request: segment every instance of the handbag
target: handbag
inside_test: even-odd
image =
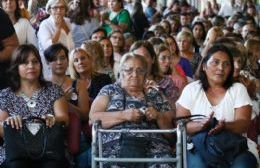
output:
[[[122,158],[145,158],[149,155],[148,154],[147,152],[150,145],[150,141],[146,138],[144,137],[140,137],[128,136],[124,134],[122,134],[120,140],[120,144],[119,157]],[[147,167],[145,166],[146,164],[144,163],[120,163],[121,166],[130,167]]]
[[[23,120],[23,127],[18,130],[4,123],[4,138],[6,154],[6,159],[7,163],[18,160],[29,160],[27,159],[36,160],[50,160],[63,161],[65,157],[64,137],[65,135],[65,125],[61,123],[55,123],[51,128],[47,127],[44,120],[40,118],[34,117]]]
[[[79,116],[74,112],[69,112],[69,118],[68,133],[67,137],[68,143],[68,148],[70,152],[70,153],[74,155],[79,153],[80,149],[80,139],[81,123]]]

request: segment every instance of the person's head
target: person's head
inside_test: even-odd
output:
[[[80,48],[76,48],[70,52],[69,59],[69,67],[70,77],[75,80],[75,79],[79,79],[82,74],[91,74],[93,73],[92,68],[92,59],[91,57],[84,49]]]
[[[88,0],[73,0],[73,4],[74,8],[75,9],[69,10],[68,15],[68,17],[70,17],[72,23],[75,23],[80,25],[84,24],[85,20],[90,18],[89,14],[90,13],[85,11],[88,11],[90,8],[90,1]]]
[[[56,43],[48,47],[44,52],[44,56],[46,60],[52,71],[52,74],[61,75],[65,75],[66,71],[68,67],[68,50],[64,45],[60,43]]]
[[[225,19],[221,16],[215,16],[212,20],[212,25],[215,26],[223,27],[225,24]]]
[[[31,83],[38,82],[39,82],[40,86],[44,86],[46,84],[44,79],[43,77],[42,68],[42,64],[40,55],[36,47],[30,44],[25,44],[27,45],[20,45],[14,52],[11,59],[11,64],[9,69],[8,70],[10,82],[9,83],[10,88],[14,91],[17,91],[21,86],[21,82],[26,81],[33,82]]]
[[[156,54],[153,47],[150,42],[146,41],[143,41],[141,40],[136,42],[131,46],[130,51],[136,54],[143,56],[146,60],[148,64],[147,68],[147,72],[149,76],[150,75],[155,79],[160,78],[161,76],[159,69],[158,62],[156,60]]]
[[[132,44],[136,41],[136,37],[131,33],[126,33],[122,34],[124,35],[124,42],[125,40],[124,45],[124,51],[128,52],[129,51]]]
[[[177,16],[173,15],[169,15],[171,16],[167,17],[167,20],[169,20],[171,27],[171,33],[177,33],[179,30],[181,26],[180,21],[180,20]]]
[[[104,52],[104,58],[105,60],[109,60],[110,65],[113,67],[114,63],[114,59],[113,48],[111,41],[107,38],[102,38],[99,42],[103,48]]]
[[[191,21],[191,17],[189,13],[181,13],[180,18],[181,26],[190,26]]]
[[[193,41],[193,37],[192,34],[186,31],[182,31],[178,33],[177,36],[177,43],[180,50],[181,51],[183,52],[191,50],[192,45]]]
[[[205,32],[209,32],[208,31],[212,26],[212,24],[210,20],[208,20],[206,19],[201,22],[203,23],[205,30]]]
[[[16,20],[17,20],[22,17],[21,14],[21,10],[19,6],[18,0],[2,0],[1,2],[1,6],[6,13],[10,15],[13,15],[13,13]]]
[[[160,24],[164,29],[166,33],[166,34],[170,35],[171,33],[171,25],[169,21],[164,19],[165,20],[162,20]]]
[[[210,44],[214,43],[217,39],[223,37],[224,34],[221,28],[216,26],[215,26],[211,28],[208,32],[205,40],[204,43],[205,46],[209,44]]]
[[[81,48],[85,50],[92,58],[93,70],[97,71],[101,71],[104,66],[104,52],[103,48],[99,42],[91,40],[88,40],[84,42],[81,46]]]
[[[249,16],[254,16],[252,17],[256,16],[257,13],[255,5],[251,5],[247,7],[247,11],[246,11]]]
[[[125,40],[122,32],[118,30],[115,30],[114,32],[113,30],[109,36],[109,38],[113,46],[115,52],[117,49],[117,52],[123,52],[124,50]]]
[[[125,53],[127,54],[123,55],[120,61],[119,68],[119,81],[122,88],[130,89],[132,88],[139,89],[143,90],[147,73],[147,67],[148,65],[146,60],[144,57],[137,54],[131,53]]]
[[[123,10],[123,0],[108,0],[108,6],[110,9],[111,10],[115,12],[117,12],[121,10],[122,8]]]
[[[159,45],[156,50],[157,58],[158,63],[160,71],[164,74],[170,75],[171,73],[171,67],[173,59],[170,49],[165,45],[163,44],[161,45]]]
[[[68,9],[67,3],[66,0],[48,0],[47,4],[46,5],[46,9],[47,13],[48,13],[53,16],[60,16],[64,17]]]
[[[107,33],[106,32],[103,28],[100,27],[98,28],[92,32],[91,39],[92,40],[98,41],[102,38],[103,38],[107,37]]]
[[[228,48],[224,45],[220,44],[215,44],[207,51],[206,55],[202,60],[202,64],[200,67],[199,72],[199,76],[200,82],[202,83],[202,87],[206,92],[210,87],[214,86],[213,85],[222,87],[226,89],[230,88],[232,86],[233,82],[233,77],[234,69],[233,58],[232,54]]]
[[[244,40],[245,39],[246,39],[247,36],[249,32],[253,32],[256,31],[256,30],[253,24],[247,24],[243,26],[241,34]]]
[[[175,39],[173,38],[175,37],[169,36],[164,36],[163,39],[164,42],[170,50],[173,57],[174,56],[179,56],[179,48]]]
[[[206,36],[206,32],[204,26],[202,22],[195,22],[192,26],[192,32],[195,39],[204,40]]]

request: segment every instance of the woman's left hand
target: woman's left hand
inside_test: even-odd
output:
[[[146,119],[149,121],[156,120],[158,119],[159,113],[156,109],[152,107],[148,107],[146,111],[145,112]]]
[[[45,119],[46,125],[47,127],[51,128],[55,123],[55,116],[51,114],[47,114],[41,117],[44,119]]]

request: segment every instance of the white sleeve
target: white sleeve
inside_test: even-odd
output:
[[[26,38],[27,43],[33,44],[34,46],[38,48],[37,38],[35,32],[35,31],[28,20],[26,20],[27,27],[26,25],[27,29],[25,30],[27,31],[26,34],[27,37]]]
[[[243,84],[239,83],[235,83],[232,89],[233,89],[234,99],[235,100],[234,104],[234,108],[239,108],[243,106],[250,105],[252,106],[252,102],[247,91],[245,86]]]
[[[48,24],[48,22],[44,21],[40,24],[40,25],[38,33],[38,37],[39,43],[43,48],[44,50],[50,46],[51,44],[52,46],[52,37],[53,33],[52,35],[50,28]]]
[[[192,85],[188,84],[183,90],[181,95],[178,100],[177,99],[176,105],[178,104],[185,108],[189,110],[191,110],[193,102],[192,97],[192,92],[191,88],[192,90]]]

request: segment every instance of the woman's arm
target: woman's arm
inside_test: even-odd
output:
[[[195,121],[191,121],[186,124],[187,133],[191,135],[192,135],[202,130],[207,128],[209,125],[214,113],[213,113],[210,115],[211,116],[204,119],[202,119]],[[191,112],[190,111],[179,104],[177,102],[177,106],[176,117],[189,116],[191,115]]]
[[[96,121],[100,120],[103,128],[109,128],[111,127],[119,124],[126,121],[132,121],[134,122],[139,121],[142,115],[138,109],[128,109],[123,111],[107,112],[106,113],[107,106],[109,102],[109,97],[107,96],[97,96],[95,100],[93,102],[90,110],[90,114],[89,119],[90,117],[90,123],[92,124]]]
[[[0,136],[3,137],[4,135],[3,127],[3,123],[8,117],[9,116],[7,112],[0,110]]]
[[[55,121],[60,122],[65,122],[65,124],[68,124],[69,121],[68,112],[69,107],[67,102],[65,98],[63,97],[60,98],[54,102],[54,107]]]
[[[89,97],[87,91],[85,87],[86,85],[82,82],[79,80],[77,82],[78,102],[78,106],[72,105],[74,104],[69,104],[69,110],[74,111],[78,114],[79,114],[80,118],[84,120],[88,120],[89,114]]]
[[[245,105],[247,106],[243,106],[239,108],[236,108],[235,111],[235,118],[233,122],[225,122],[225,127],[226,129],[231,131],[235,133],[241,134],[246,132],[250,123],[251,119],[252,107],[249,105]]]

